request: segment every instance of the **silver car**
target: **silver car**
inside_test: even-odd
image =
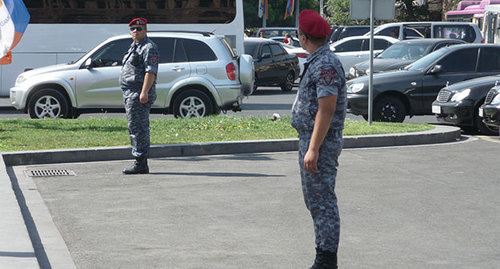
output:
[[[253,87],[254,75],[253,58],[249,55],[237,56],[223,38],[209,33],[163,32],[151,32],[147,34],[158,46],[160,55],[156,89],[157,99],[152,107],[152,113],[173,114],[177,117],[200,117],[218,113],[222,110],[240,110],[241,101],[244,95],[248,95]],[[122,91],[118,82],[120,75],[123,55],[128,49],[132,41],[129,35],[121,35],[106,40],[74,63],[44,67],[25,72],[19,75],[14,87],[10,89],[11,104],[17,109],[30,114],[31,118],[75,118],[82,113],[109,111],[123,111]]]

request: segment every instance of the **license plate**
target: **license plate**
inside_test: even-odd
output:
[[[483,111],[483,109],[480,108],[478,112],[479,116],[480,117],[484,117],[483,114],[484,116]]]
[[[432,108],[432,113],[437,114],[441,114],[441,107],[436,105],[433,105]]]

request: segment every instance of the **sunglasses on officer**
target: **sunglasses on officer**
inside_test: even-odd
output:
[[[141,27],[130,27],[130,31],[135,31],[133,30],[141,31],[144,29]]]

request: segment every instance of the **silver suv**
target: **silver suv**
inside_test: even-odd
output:
[[[254,74],[253,57],[244,54],[238,57],[223,38],[209,33],[177,32],[149,32],[148,36],[159,46],[160,55],[157,82],[157,99],[151,108],[153,113],[173,114],[177,117],[200,117],[218,113],[222,110],[230,110],[239,111],[242,98],[250,93],[253,86]],[[30,114],[31,118],[75,118],[82,113],[123,111],[122,91],[118,82],[120,74],[123,56],[132,41],[130,35],[122,35],[107,39],[74,63],[44,67],[25,72],[19,75],[14,87],[10,89],[11,104],[17,109]]]

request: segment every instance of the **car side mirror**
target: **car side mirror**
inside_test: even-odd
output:
[[[440,65],[436,65],[428,72],[431,74],[436,74],[441,72],[442,70],[442,66]]]
[[[271,58],[271,54],[269,53],[263,53],[260,58],[260,59]]]
[[[86,69],[91,69],[93,67],[92,64],[92,60],[93,59],[89,58],[85,61],[84,66]]]

